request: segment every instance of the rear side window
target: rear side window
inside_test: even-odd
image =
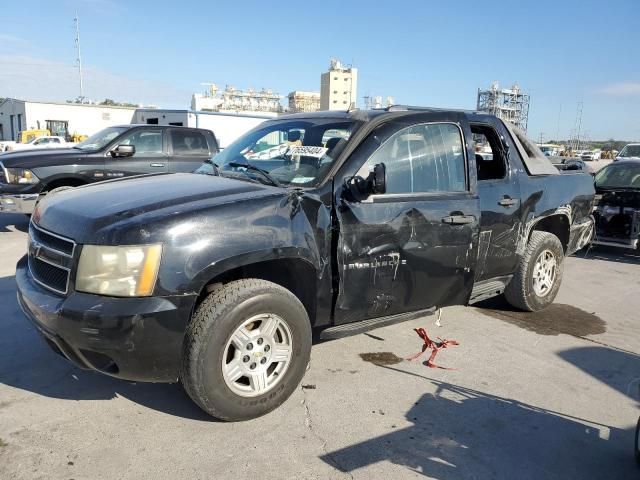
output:
[[[387,194],[440,192],[463,192],[467,190],[465,168],[464,145],[460,130],[456,125],[448,123],[418,124],[402,129],[394,134],[370,157],[365,166],[370,172],[376,164],[385,163],[387,176]]]
[[[507,161],[504,155],[504,149],[499,136],[495,130],[487,125],[476,125],[472,124],[471,129],[473,136],[478,181],[497,180],[505,178],[507,171]]]
[[[171,130],[171,137],[173,148],[173,154],[190,155],[209,155],[209,150],[205,136],[201,132],[188,130]]]

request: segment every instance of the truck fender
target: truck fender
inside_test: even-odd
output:
[[[557,236],[566,252],[569,240],[570,228],[572,221],[572,209],[571,205],[564,205],[548,211],[539,216],[531,216],[524,225],[524,231],[518,246],[517,254],[521,256],[524,252],[533,231],[538,230],[546,231]]]

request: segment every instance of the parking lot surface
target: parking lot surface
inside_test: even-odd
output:
[[[563,285],[553,307],[534,315],[514,311],[497,299],[475,307],[443,309],[442,327],[436,327],[433,316],[378,329],[367,334],[314,345],[311,366],[300,389],[279,409],[257,420],[233,424],[216,422],[200,411],[176,385],[132,383],[77,369],[49,350],[20,312],[15,299],[14,264],[26,251],[27,218],[19,215],[0,215],[0,479],[95,479],[256,478],[267,479],[382,478],[507,478],[583,478],[631,479],[639,474],[633,458],[634,427],[640,413],[640,334],[637,327],[640,304],[640,256],[609,249],[582,251],[566,260]],[[422,343],[412,329],[424,326],[431,335],[457,340],[460,345],[441,351],[436,362],[453,370],[429,369],[419,362],[401,360],[418,351]],[[363,360],[373,355],[382,366]]]

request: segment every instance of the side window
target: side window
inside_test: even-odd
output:
[[[44,138],[40,138],[42,139],[38,139],[33,142],[34,145],[43,145],[47,143],[48,143],[48,139]]]
[[[58,144],[60,143],[60,139],[58,138],[51,138],[50,141],[50,143],[58,143]]]
[[[496,131],[491,127],[484,125],[471,125],[471,129],[473,134],[476,165],[478,181],[496,180],[505,178],[507,171],[507,163],[505,158],[501,141]]]
[[[135,146],[136,151],[136,155],[141,154],[162,154],[163,151],[162,146],[162,131],[158,130],[137,130],[135,131],[118,142],[118,144],[129,145]]]
[[[202,133],[197,131],[175,129],[171,131],[171,136],[174,154],[183,155],[209,155],[209,150],[206,139]]]
[[[462,192],[467,191],[465,169],[464,145],[459,127],[448,123],[418,124],[402,129],[391,136],[369,159],[359,173],[364,177],[376,164],[385,163],[387,176],[387,193],[392,194],[434,192]]]

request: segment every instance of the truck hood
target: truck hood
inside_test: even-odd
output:
[[[40,167],[55,165],[73,164],[88,153],[78,149],[70,148],[50,148],[48,149],[42,149],[22,150],[7,152],[0,154],[0,161],[6,168],[23,168],[34,169]]]
[[[143,241],[147,243],[154,241],[147,233],[154,230],[151,226],[187,215],[194,215],[199,211],[206,211],[219,205],[262,197],[287,194],[285,189],[222,177],[187,173],[147,175],[97,183],[62,191],[43,199],[34,212],[32,219],[38,226],[83,244],[128,244]]]

